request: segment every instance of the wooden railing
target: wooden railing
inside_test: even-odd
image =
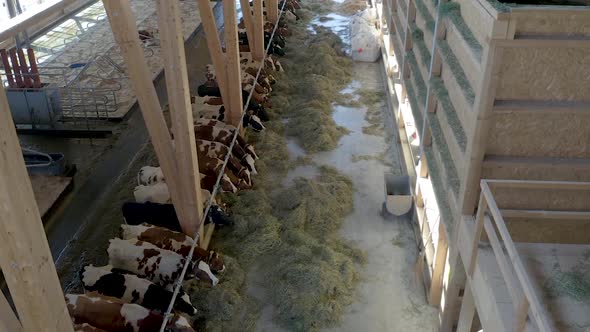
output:
[[[480,199],[475,221],[475,234],[470,262],[467,267],[467,274],[472,278],[477,262],[478,247],[484,230],[492,248],[503,278],[507,286],[509,294],[513,302],[515,311],[515,322],[514,331],[523,331],[529,317],[541,332],[546,332],[554,330],[527,272],[521,260],[504,221],[504,217],[520,216],[539,217],[547,218],[562,217],[566,219],[590,219],[590,212],[571,211],[515,210],[502,210],[498,207],[490,187],[498,188],[556,190],[590,190],[590,182],[528,181],[496,180],[482,180],[480,184],[481,188]]]

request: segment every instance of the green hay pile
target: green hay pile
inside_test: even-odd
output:
[[[271,255],[274,259],[273,270],[269,272],[269,279],[273,281],[270,297],[276,309],[276,321],[282,326],[294,331],[309,331],[332,326],[338,322],[346,306],[352,302],[355,288],[359,279],[356,265],[365,262],[365,255],[339,239],[338,232],[344,217],[352,211],[352,196],[353,188],[350,180],[332,168],[320,167],[321,175],[314,179],[297,178],[293,185],[279,193],[273,201],[274,212],[281,222],[281,244]]]
[[[455,2],[448,2],[441,5],[440,12],[443,17],[447,17],[455,26],[460,33],[462,37],[467,43],[478,60],[481,60],[482,50],[482,46],[466,23],[463,19],[460,8],[460,4]]]
[[[314,31],[309,31],[306,25],[308,20],[303,19],[290,26],[293,33],[285,50],[288,55],[280,59],[285,68],[286,72],[277,76],[278,81],[273,90],[273,112],[276,108],[279,113],[289,120],[286,130],[287,135],[296,137],[303,148],[309,152],[325,151],[335,148],[339,139],[348,132],[345,129],[336,125],[332,117],[332,102],[346,103],[346,98],[339,92],[351,82],[352,76],[352,61],[343,52],[344,45],[339,37],[328,29],[320,26],[313,26]]]
[[[582,273],[578,271],[574,271],[564,272],[558,271],[546,282],[545,287],[549,294],[554,297],[565,296],[570,297],[579,302],[590,303],[590,275]]]
[[[406,58],[411,65],[410,70],[411,68],[411,76],[414,80],[417,91],[418,97],[420,101],[424,102],[426,101],[427,89],[424,79],[422,75],[422,71],[420,69],[413,50],[411,50],[406,53]]]
[[[450,99],[447,91],[441,78],[437,77],[433,77],[431,80],[430,85],[431,90],[436,97],[437,101],[440,102],[443,107],[443,111],[445,114],[448,122],[453,131],[454,136],[458,143],[462,152],[465,152],[467,141],[466,135],[463,127],[455,109]]]
[[[448,65],[451,71],[462,91],[469,104],[473,105],[475,98],[475,93],[459,61],[454,54],[451,48],[446,40],[440,40],[437,44],[441,50],[443,55],[444,60]]]
[[[434,19],[429,10],[424,2],[424,0],[415,0],[415,4],[416,8],[420,14],[424,19],[425,21],[426,27],[433,35],[435,28],[435,23]]]

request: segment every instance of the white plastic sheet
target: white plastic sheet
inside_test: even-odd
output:
[[[375,27],[376,19],[375,9],[367,9],[355,15],[351,20],[351,41],[352,57],[354,61],[367,62],[376,62],[381,53],[380,48],[379,34]]]

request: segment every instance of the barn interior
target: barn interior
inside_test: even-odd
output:
[[[0,230],[0,331],[588,331],[590,327],[590,99],[590,0],[69,0],[0,0],[0,215],[3,221]]]

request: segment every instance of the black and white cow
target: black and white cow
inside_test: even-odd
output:
[[[172,299],[173,292],[153,283],[146,279],[135,276],[137,275],[112,272],[112,266],[96,267],[92,265],[88,265],[80,271],[81,280],[86,290],[92,292],[96,292],[105,296],[115,297],[127,303],[136,303],[148,309],[166,312],[168,305]],[[173,309],[191,315],[195,315],[197,311],[191,303],[187,294],[180,290]]]

